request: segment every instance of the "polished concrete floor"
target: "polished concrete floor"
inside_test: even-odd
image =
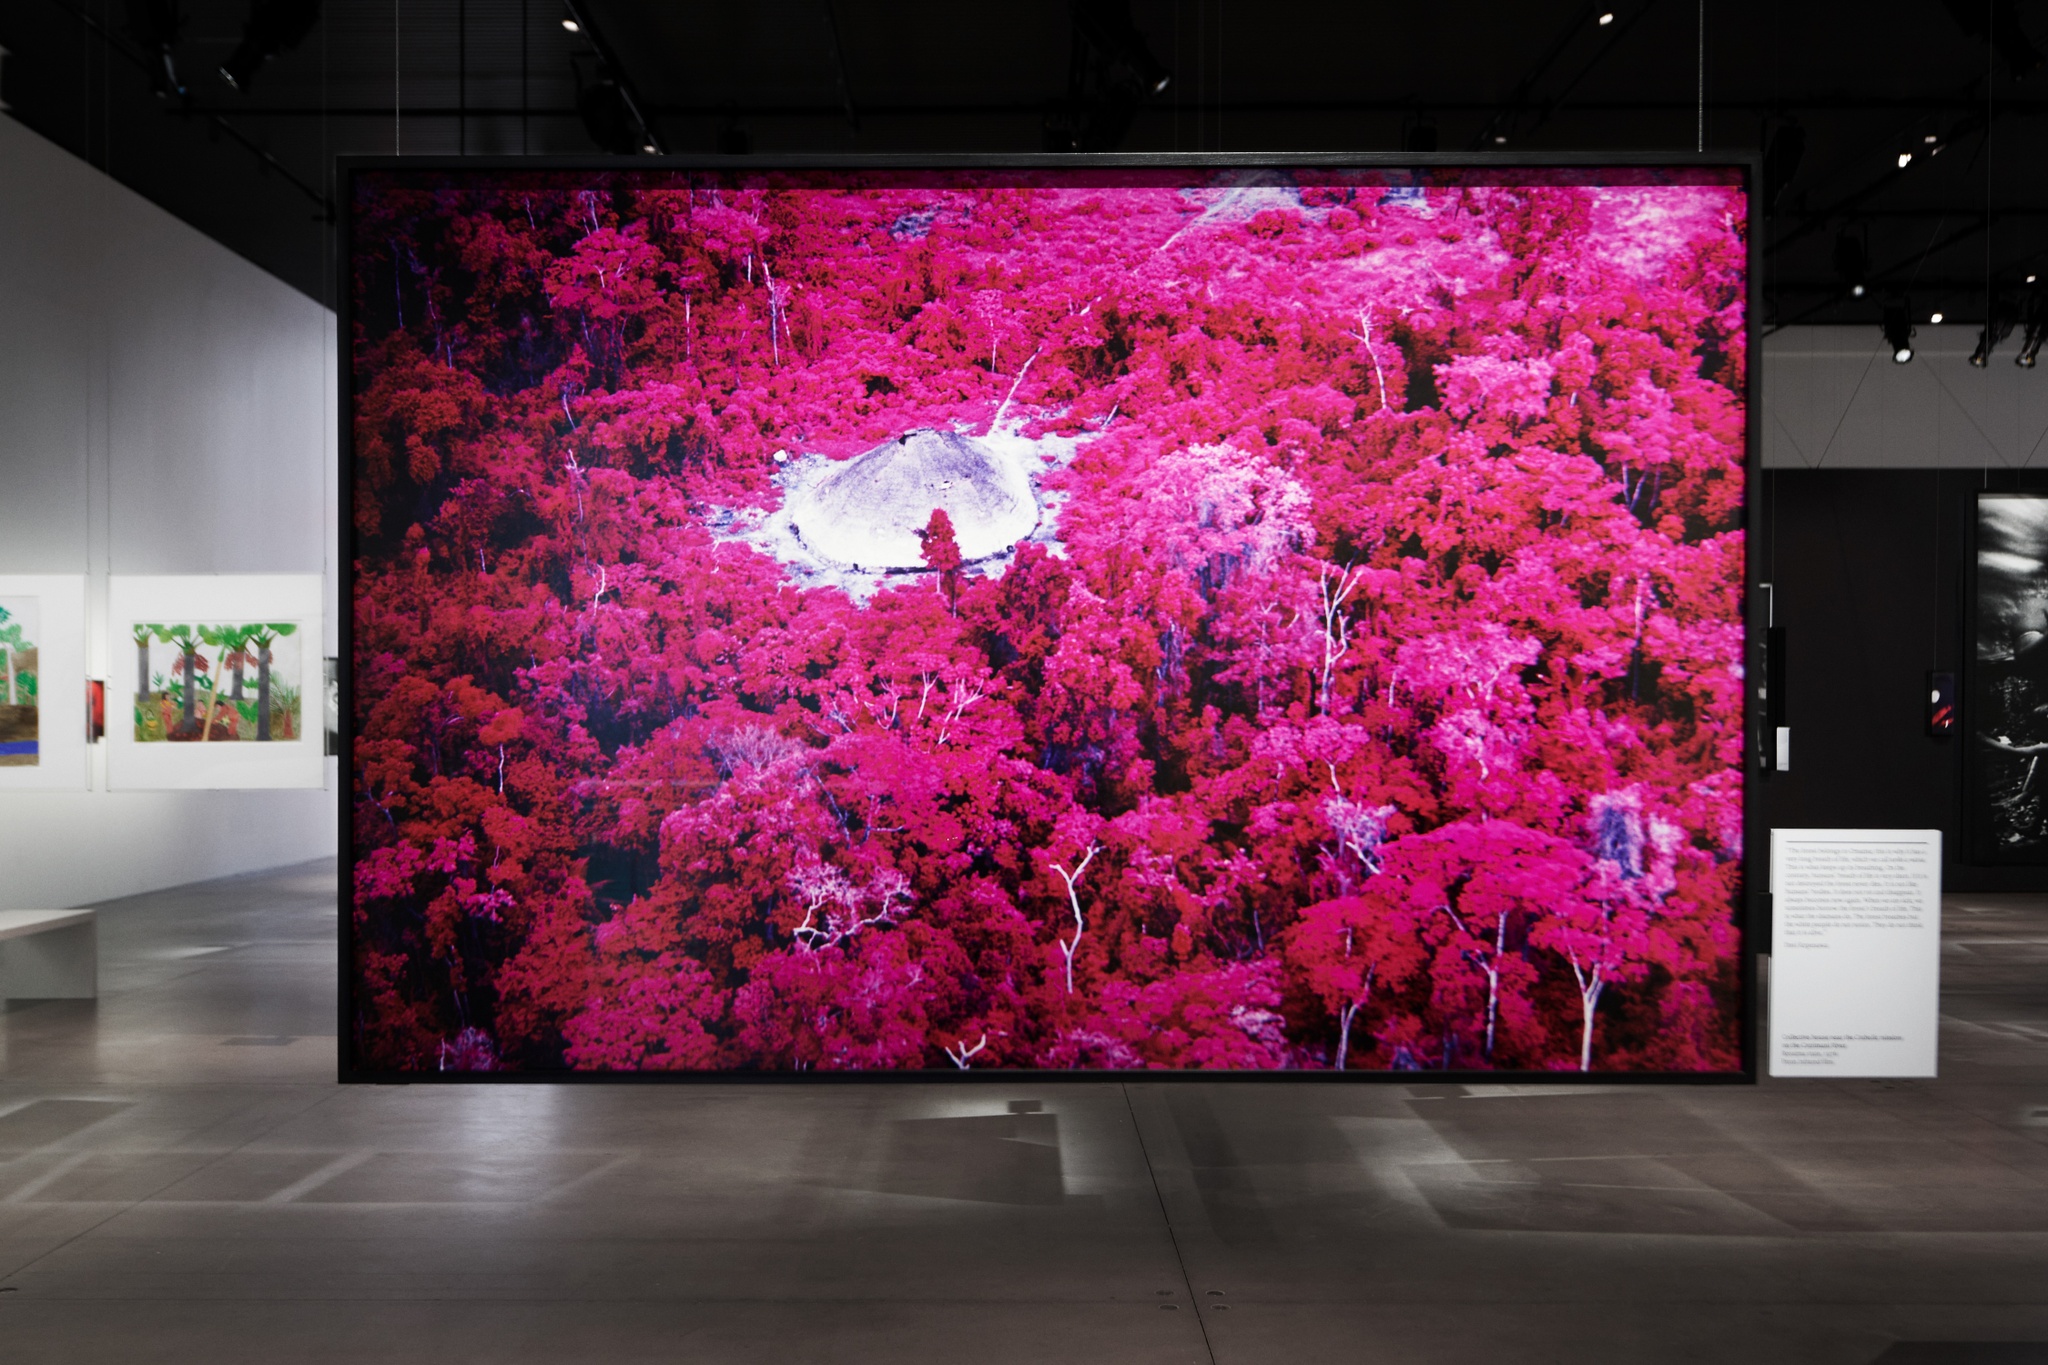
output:
[[[1942,1079],[1931,1082],[1768,1082],[1756,1088],[1078,1084],[620,1087],[340,1087],[333,1083],[335,880],[326,863],[113,902],[102,912],[102,999],[14,1005],[0,1030],[0,1362],[356,1362],[1204,1362],[1773,1363],[2048,1361],[2048,1316],[2048,898],[1951,897],[1947,919]]]

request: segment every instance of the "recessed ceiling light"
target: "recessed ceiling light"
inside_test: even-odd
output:
[[[1493,140],[1498,145],[1505,144],[1508,140],[1505,135],[1496,135]]]
[[[564,17],[561,22],[564,29],[571,33],[575,33],[580,32],[580,26],[576,19],[572,17]]]
[[[1934,134],[1928,134],[1923,137],[1923,142],[1927,144],[1935,144],[1938,140],[1938,135]]]
[[[1931,314],[1929,319],[1931,324],[1941,324],[1944,320],[1944,313],[1937,311]]]
[[[1897,162],[1898,167],[1902,169],[1909,165],[1915,155],[1911,152],[1903,152],[1898,155]]]
[[[1863,297],[1866,291],[1865,286],[1859,283],[1853,286],[1851,292],[1854,297]]]
[[[1601,14],[1598,20],[1599,25],[1604,26],[1610,25],[1614,20],[1615,16],[1613,12],[1606,12]]]

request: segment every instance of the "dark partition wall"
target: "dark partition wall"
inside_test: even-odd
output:
[[[1760,474],[1761,576],[1772,584],[1777,622],[1787,632],[1788,721],[1793,732],[1792,769],[1752,787],[1758,826],[1939,828],[1944,831],[1945,883],[1953,889],[2042,889],[2048,874],[2021,866],[1988,865],[1981,842],[1992,838],[1983,806],[1966,799],[1964,764],[1986,721],[1981,704],[1964,694],[1956,729],[1945,739],[1928,735],[1928,673],[1976,676],[1970,644],[1975,613],[1970,567],[1982,547],[1973,532],[1980,490],[2048,492],[2048,474],[2000,470],[1773,470]]]
[[[351,868],[343,1032],[352,1076],[1203,1071],[1740,1077],[1746,1070],[1741,848],[1750,249],[1743,169],[1059,164],[994,170],[357,167],[350,178]]]

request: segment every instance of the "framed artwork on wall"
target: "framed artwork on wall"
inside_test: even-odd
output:
[[[345,161],[342,271],[345,669],[341,1068],[346,1079],[1116,1074],[1743,1080],[1754,1076],[1751,959],[1745,948],[1744,659],[1753,373],[1749,164],[1558,165],[1472,159],[1099,157],[917,165]]]
[[[80,575],[0,575],[0,790],[82,789],[87,783],[85,635],[85,578]]]
[[[320,575],[223,575],[219,576],[114,576],[109,583],[109,662],[118,698],[108,725],[109,785],[115,788],[324,787],[320,665],[322,580]]]
[[[1968,737],[1964,763],[1965,814],[1971,862],[1993,865],[2048,865],[2048,692],[2048,494],[1983,491],[1975,499],[1970,587],[1971,643],[1961,724]]]

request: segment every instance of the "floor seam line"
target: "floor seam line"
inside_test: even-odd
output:
[[[1133,1124],[1133,1128],[1174,1254],[1189,1296],[1189,1306],[1195,1318],[1210,1365],[1219,1365],[1202,1313],[1203,1306],[1194,1286],[1151,1159],[1134,1106],[1128,1082],[1118,1082]]]

